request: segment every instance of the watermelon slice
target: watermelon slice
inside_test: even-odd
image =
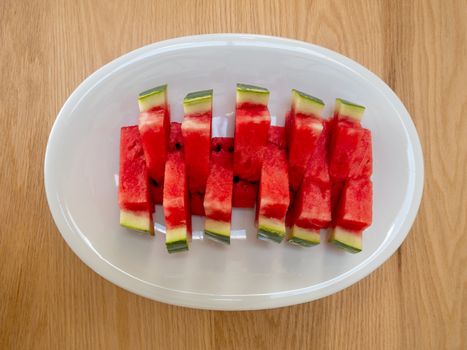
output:
[[[285,130],[283,127],[271,126],[269,133],[269,143],[266,150],[262,166],[260,184],[257,207],[257,222],[258,230],[257,237],[261,239],[265,239],[280,243],[285,236],[286,232],[285,220],[287,209],[290,203],[288,177],[288,167],[287,158],[285,150]]]
[[[270,117],[267,105],[269,98],[269,91],[265,88],[249,85],[241,84],[237,84],[236,97],[235,137],[234,141],[235,145],[234,158],[234,175],[245,181],[254,182],[258,182],[261,174],[262,154],[268,140],[268,132],[270,124]]]
[[[137,126],[121,127],[120,144],[119,192],[120,220],[120,224],[125,227],[154,234],[154,229],[152,215],[154,206],[151,201],[148,177],[148,173],[140,136]]]
[[[166,226],[166,244],[168,252],[171,253],[188,250],[188,240],[191,236],[191,220],[187,179],[183,151],[183,140],[180,123],[173,122],[171,125],[169,152],[165,168],[165,176],[163,198],[163,203]]]
[[[320,243],[320,237],[319,233],[321,228],[325,228],[331,220],[331,201],[330,184],[322,184],[310,178],[306,178],[303,182],[300,191],[295,200],[294,217],[292,229],[288,237],[288,242],[306,246],[316,245]]]
[[[288,224],[292,227],[288,237],[288,242],[304,246],[312,246],[320,243],[320,229],[327,227],[331,219],[331,184],[328,169],[327,149],[328,145],[328,134],[326,126],[317,142],[312,155],[309,160],[303,180],[294,202],[291,215],[293,219]]]
[[[362,251],[362,234],[364,229],[371,225],[372,221],[372,183],[368,176],[367,177],[351,178],[347,179],[343,188],[335,215],[334,220],[334,226],[329,237],[329,242],[333,243],[339,247],[344,249],[352,253],[356,253]]]
[[[342,192],[338,208],[336,214],[335,224],[337,225],[354,231],[363,230],[372,224],[372,183],[370,179],[363,177],[365,178],[349,179],[347,180]]]
[[[321,114],[324,107],[324,102],[317,98],[296,90],[292,90],[292,107],[286,122],[288,139],[289,178],[290,186],[292,190],[297,191],[302,181],[309,160],[312,154],[318,140],[324,128]]]
[[[153,196],[153,201],[157,204],[162,204],[162,198],[165,164],[167,156],[167,149],[170,127],[170,115],[167,102],[167,85],[163,85],[143,92],[138,96],[138,102],[140,110],[139,121],[139,129],[141,137],[146,161],[150,178]]]
[[[232,206],[233,176],[233,138],[212,138],[212,145],[210,171],[207,183],[204,201],[204,208],[206,217],[204,229],[206,236],[220,242],[230,244],[230,234]]]
[[[342,99],[336,99],[336,106],[333,121],[333,133],[331,145],[330,174],[333,181],[332,187],[333,215],[334,226],[329,237],[329,241],[350,252],[356,253],[362,250],[362,231],[372,223],[372,183],[370,179],[372,171],[371,131],[361,127],[360,122],[364,112],[364,107]]]
[[[185,159],[190,191],[192,193],[198,192],[200,194],[204,193],[209,172],[209,162],[211,143],[212,96],[214,90],[207,90],[190,93],[185,97],[183,104],[185,116],[182,125],[182,129],[185,146]]]

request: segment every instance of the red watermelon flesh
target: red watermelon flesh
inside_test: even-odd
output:
[[[362,128],[362,135],[359,142],[354,154],[352,162],[352,166],[349,172],[349,177],[370,177],[372,174],[372,147],[371,134],[370,130]]]
[[[288,177],[288,164],[285,150],[278,147],[270,142],[265,152],[265,155],[262,167],[257,207],[258,236],[264,238],[270,239],[277,242],[281,242],[285,234],[285,222],[287,210],[290,203]],[[279,141],[285,143],[285,132],[282,132],[282,137]]]
[[[299,227],[309,229],[318,229],[326,227],[331,220],[331,196],[330,183],[324,184],[316,181],[310,178],[306,178],[303,183],[300,191],[297,196],[294,211],[295,217],[294,224]]]
[[[154,180],[150,178],[150,185],[151,195],[152,199],[155,204],[162,204],[163,200],[163,185],[161,185],[157,182]]]
[[[258,186],[258,182],[251,182],[242,180],[237,177],[234,177],[233,190],[233,206],[239,208],[254,208],[257,196]]]
[[[270,126],[269,130],[268,141],[270,143],[276,146],[277,148],[285,150],[287,145],[286,140],[285,129],[284,127],[276,126]]]
[[[339,123],[334,127],[334,131],[332,137],[330,151],[330,161],[329,172],[332,180],[336,182],[343,181],[348,178],[351,168],[354,167],[353,159],[361,138],[365,131],[361,128],[348,127]]]
[[[212,161],[218,164],[223,164],[227,166],[231,166],[234,149],[234,139],[230,137],[216,137],[211,139],[211,161]]]
[[[368,178],[359,178],[357,179],[348,179],[343,189],[336,215],[335,225],[351,230],[362,230],[368,227],[372,222],[372,181]]]
[[[204,192],[209,171],[210,144],[211,142],[211,111],[202,114],[190,115],[186,115],[182,126],[185,148],[185,158],[189,183],[190,192],[194,192],[199,191]]]
[[[316,230],[327,227],[331,219],[331,184],[328,169],[328,149],[329,130],[326,122],[324,128],[317,142],[306,169],[303,180],[290,213],[288,226],[295,226],[309,231]]]
[[[192,228],[191,223],[190,202],[187,177],[183,151],[184,150],[182,132],[180,123],[172,122],[170,130],[169,147],[169,152],[165,168],[165,173],[163,197],[163,203],[166,226],[166,245],[169,253],[187,250],[188,248],[187,239],[191,237]]]
[[[269,112],[267,106],[259,105],[243,104],[236,107],[235,128],[235,136],[234,141],[235,145],[234,158],[234,175],[243,180],[254,182],[259,181],[261,170],[262,158],[262,154],[267,143],[270,120]]]
[[[305,175],[313,179],[318,182],[324,183],[326,184],[330,182],[329,170],[328,163],[328,148],[329,132],[327,124],[325,122],[323,131],[320,136],[316,144],[316,146],[309,160]]]
[[[284,220],[287,209],[290,203],[288,184],[287,159],[285,153],[273,146],[272,147],[268,147],[264,161],[261,177],[259,197],[260,208],[259,209],[259,215],[262,215],[280,220]]]
[[[188,234],[191,235],[191,216],[189,210],[189,200],[187,186],[185,165],[182,152],[170,152],[166,163],[165,172],[164,195],[163,202],[165,219],[167,230],[174,229],[186,225]]]
[[[140,211],[148,211],[153,212],[153,207],[150,195],[148,173],[141,140],[140,134],[137,126],[121,127],[120,150],[119,190],[119,202],[120,208],[129,210]]]
[[[162,186],[164,177],[164,171],[166,159],[167,158],[168,132],[170,120],[170,116],[168,110],[164,108],[156,108],[149,111],[141,112],[139,116],[139,133],[140,131],[146,161],[148,168],[149,176]],[[156,203],[160,203],[158,200]]]
[[[202,192],[190,192],[190,202],[191,214],[194,215],[204,216],[205,215],[204,208],[204,202],[205,194]]]
[[[321,120],[308,115],[299,114],[295,114],[290,122],[290,141],[288,147],[289,171],[289,180],[291,188],[296,191],[300,186],[309,160],[312,154],[323,129],[323,124]]]
[[[342,126],[352,127],[356,128],[360,128],[362,126],[361,125],[360,121],[353,119],[354,118],[344,116],[340,114],[334,114],[334,118],[333,118],[336,125],[338,124]]]
[[[179,152],[184,151],[184,143],[181,126],[181,123],[175,122],[171,122],[170,125],[169,149],[169,152]]]
[[[290,142],[290,136],[291,124],[293,116],[293,112],[294,111],[290,110],[286,113],[285,118],[285,128],[286,144],[288,145]]]
[[[342,190],[345,184],[345,181],[338,181],[336,182],[332,182],[331,185],[331,201],[332,213],[335,213],[335,211],[339,202]]]
[[[296,192],[292,191],[289,185],[289,193],[290,203],[286,216],[286,227],[290,228],[294,225],[296,207],[295,205],[297,196]]]
[[[212,145],[212,153],[211,158],[210,171],[207,183],[204,205],[206,217],[218,221],[226,221],[230,222],[232,205],[233,179],[233,154],[232,150],[233,144],[233,138],[213,138],[211,143]]]

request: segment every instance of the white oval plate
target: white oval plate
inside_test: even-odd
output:
[[[157,43],[133,51],[102,67],[81,83],[64,104],[51,131],[45,158],[45,183],[48,202],[54,219],[63,237],[71,248],[86,264],[103,277],[130,291],[161,302],[197,308],[234,310],[271,308],[306,302],[332,294],[360,280],[378,267],[395,252],[406,236],[415,218],[421,198],[423,185],[423,157],[416,130],[406,109],[390,88],[376,76],[355,62],[335,52],[303,42],[264,36],[225,34],[185,37]],[[330,115],[335,97],[342,97],[368,106],[362,124],[373,132],[374,167],[374,217],[372,226],[364,232],[364,247],[361,253],[353,255],[328,245],[323,232],[321,245],[311,248],[302,248],[256,240],[252,210],[234,210],[233,219],[234,238],[230,246],[223,246],[201,238],[202,218],[194,221],[195,237],[188,253],[167,254],[164,243],[164,235],[157,231],[155,239],[120,228],[117,189],[120,127],[136,123],[138,113],[136,99],[137,93],[159,84],[168,83],[173,120],[182,120],[181,102],[186,92],[214,88],[214,112],[215,116],[232,115],[236,82],[252,83],[270,88],[270,110],[272,115],[283,116],[288,108],[291,88],[297,88],[322,98],[327,104],[325,115]],[[156,216],[156,228],[163,229],[162,210],[158,206]]]

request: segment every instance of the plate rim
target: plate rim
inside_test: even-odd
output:
[[[406,238],[414,222],[420,206],[424,184],[424,164],[422,147],[415,126],[409,113],[397,95],[384,81],[371,71],[350,58],[324,47],[298,40],[273,36],[237,33],[220,33],[178,37],[145,45],[120,56],[99,68],[83,80],[68,97],[57,115],[50,132],[47,143],[44,162],[44,179],[47,201],[54,221],[61,235],[73,252],[89,267],[103,278],[124,289],[141,296],[160,302],[199,309],[220,310],[254,310],[275,308],[298,304],[315,300],[334,294],[356,283],[377,269],[392,256]],[[397,111],[399,115],[412,146],[414,158],[414,172],[412,185],[413,193],[408,210],[395,235],[389,235],[376,251],[361,263],[337,278],[325,282],[326,286],[316,289],[308,287],[276,293],[245,295],[220,295],[174,290],[154,285],[129,274],[104,259],[91,245],[86,243],[86,237],[70,222],[66,220],[58,199],[54,194],[54,186],[49,169],[55,150],[53,146],[56,137],[67,115],[94,86],[111,74],[128,64],[147,55],[158,55],[155,51],[183,44],[192,46],[196,43],[236,42],[236,41],[267,44],[299,49],[316,53],[341,64],[361,75],[375,86]]]

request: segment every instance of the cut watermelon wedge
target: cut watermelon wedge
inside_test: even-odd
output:
[[[336,225],[351,230],[356,231],[363,230],[372,224],[372,181],[368,178],[359,178],[357,179],[349,179],[347,180],[343,189],[336,215],[335,221]]]
[[[204,202],[204,209],[206,217],[204,230],[207,237],[220,242],[230,244],[230,232],[231,222],[233,181],[233,146],[234,142],[232,138],[213,138],[212,140],[210,172],[208,177]]]
[[[186,171],[183,153],[183,139],[181,135],[181,125],[178,123],[171,123],[171,128],[169,149],[171,149],[168,156],[165,168],[165,177],[163,199],[164,212],[166,227],[166,244],[168,252],[171,253],[188,250],[188,240],[191,236],[191,220]]]
[[[264,88],[242,84],[237,84],[236,96],[237,96],[236,106],[235,129],[235,137],[234,141],[235,145],[234,158],[234,175],[240,179],[251,182],[255,182],[259,181],[261,172],[262,154],[267,143],[270,123],[270,117],[267,105],[269,98],[269,91]]]
[[[321,183],[307,177],[303,183],[299,192],[295,199],[294,208],[294,216],[293,225],[288,237],[288,242],[309,246],[321,243],[319,233],[321,228],[325,228],[331,220],[331,202],[330,183],[325,184]]]
[[[336,105],[333,122],[333,132],[331,145],[330,174],[333,181],[332,187],[333,215],[333,228],[329,237],[329,241],[346,250],[355,253],[362,251],[362,231],[372,223],[372,183],[370,179],[372,172],[372,159],[371,132],[361,127],[360,121],[366,108],[341,99],[336,99]]]
[[[287,240],[292,243],[304,246],[311,246],[320,243],[320,229],[326,228],[331,220],[331,186],[328,168],[327,150],[328,144],[328,137],[327,128],[325,128],[316,144],[315,148],[312,155],[309,160],[302,183],[294,202],[291,215],[292,219],[287,223],[292,227]]]
[[[125,227],[150,233],[153,235],[154,231],[152,215],[154,207],[151,200],[150,193],[148,175],[141,139],[137,126],[121,127],[120,146],[119,190],[120,224]]]
[[[138,102],[140,110],[139,121],[139,129],[141,136],[146,161],[150,178],[152,179],[153,195],[153,201],[157,204],[162,204],[162,193],[164,177],[164,171],[167,154],[167,148],[170,126],[170,115],[167,102],[167,84],[141,93],[138,98]]]
[[[271,126],[269,134],[270,136],[269,143],[266,150],[262,166],[260,185],[257,207],[257,222],[258,230],[257,237],[261,239],[271,240],[278,243],[282,241],[286,233],[285,221],[287,209],[290,203],[288,177],[288,167],[285,149],[279,147],[285,144],[285,128],[279,127]]]
[[[189,189],[191,193],[204,193],[209,172],[209,164],[211,141],[212,100],[212,90],[206,90],[190,93],[186,96],[183,103],[185,116],[182,125],[182,129],[185,146],[185,159],[189,185]]]
[[[313,152],[317,142],[324,128],[321,114],[324,107],[324,102],[317,98],[296,90],[292,90],[292,107],[286,121],[288,140],[289,179],[291,189],[297,191],[302,181],[309,160]]]

